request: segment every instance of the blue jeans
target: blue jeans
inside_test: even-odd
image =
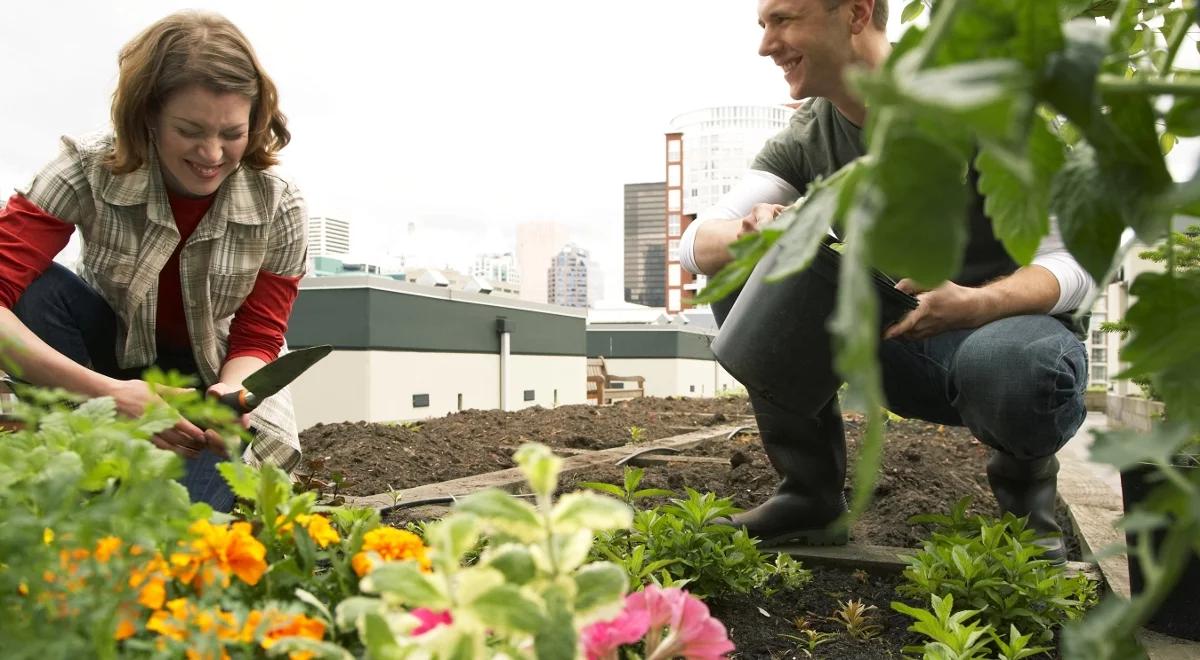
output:
[[[885,393],[889,408],[901,416],[918,418],[942,424],[968,427],[979,440],[1024,461],[1052,455],[1074,435],[1086,416],[1083,394],[1087,383],[1087,363],[1084,345],[1060,322],[1046,315],[1025,315],[998,320],[976,329],[951,331],[920,341],[887,340],[881,343],[880,352]]]
[[[118,366],[115,354],[117,317],[105,300],[83,280],[61,265],[54,263],[27,288],[11,311],[37,336],[56,350],[78,363],[110,377],[124,379],[140,378],[142,370],[156,365],[165,370],[176,369],[182,373],[195,376],[198,370],[190,353],[161,354],[154,364],[139,368],[123,369]],[[187,488],[191,501],[208,503],[215,511],[230,512],[235,502],[233,493],[215,467],[222,459],[207,450],[195,459],[184,459],[185,475],[180,481]]]

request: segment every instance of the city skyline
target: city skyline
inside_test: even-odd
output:
[[[616,1],[599,6],[536,0],[512,4],[465,0],[449,11],[443,3],[423,2],[339,6],[336,11],[318,2],[134,1],[120,3],[11,3],[4,8],[7,23],[28,26],[0,40],[0,75],[21,85],[23,100],[0,107],[0,185],[6,198],[56,155],[61,135],[80,135],[106,128],[119,48],[153,21],[187,6],[224,13],[246,33],[277,86],[294,140],[282,153],[282,172],[297,181],[313,215],[345,219],[361,229],[366,244],[386,248],[403,239],[408,222],[418,223],[424,235],[424,261],[467,267],[475,254],[510,249],[518,223],[534,220],[561,221],[609,274],[604,298],[621,299],[623,184],[661,178],[661,136],[674,116],[711,105],[786,102],[787,87],[778,68],[757,54],[759,35],[755,1],[702,0]]]

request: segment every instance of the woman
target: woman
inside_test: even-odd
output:
[[[236,390],[244,378],[278,356],[307,255],[307,211],[297,190],[270,169],[290,138],[274,87],[243,34],[223,16],[185,11],[160,20],[128,43],[119,55],[119,78],[112,105],[113,134],[64,141],[62,152],[0,210],[0,348],[24,379],[36,385],[60,387],[92,397],[112,396],[120,413],[135,417],[159,398],[138,375],[152,365],[196,375],[213,396]],[[235,499],[215,468],[225,450],[221,438],[182,419],[153,439],[156,445],[185,457],[185,484],[192,498],[228,512]],[[248,420],[257,437],[245,456],[252,463],[267,461],[292,469],[301,456],[290,398],[286,392],[267,400]],[[77,227],[83,237],[80,277],[51,261]]]

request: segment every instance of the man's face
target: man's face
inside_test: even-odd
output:
[[[759,24],[764,29],[759,51],[760,55],[771,58],[783,71],[792,98],[798,100],[816,96],[831,97],[839,95],[844,91],[843,72],[853,58],[851,47],[847,2],[831,11],[824,0],[759,0]]]

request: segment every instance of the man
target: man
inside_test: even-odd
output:
[[[1031,265],[1019,268],[996,239],[973,184],[968,242],[962,273],[931,291],[920,291],[911,280],[901,280],[897,287],[918,297],[919,306],[886,331],[879,351],[888,406],[900,415],[967,427],[993,450],[986,468],[989,482],[1002,510],[1030,518],[1030,526],[1042,534],[1060,534],[1054,515],[1058,464],[1053,454],[1076,432],[1085,415],[1082,392],[1086,384],[1086,350],[1068,327],[1069,313],[1081,304],[1094,284],[1064,248],[1056,227],[1043,241]],[[732,259],[727,246],[744,233],[753,232],[801,196],[817,176],[828,176],[867,151],[861,137],[868,110],[847,85],[844,75],[851,66],[879,67],[889,54],[886,0],[760,0],[758,9],[763,35],[759,52],[781,66],[792,98],[805,101],[782,132],[766,143],[743,180],[687,228],[680,247],[681,263],[692,272],[712,275]],[[775,496],[732,520],[766,543],[845,544],[848,538],[827,528],[844,511],[845,441],[836,395],[811,419],[751,393],[764,449],[783,479]],[[1048,558],[1061,561],[1065,553],[1060,539],[1043,539]]]

